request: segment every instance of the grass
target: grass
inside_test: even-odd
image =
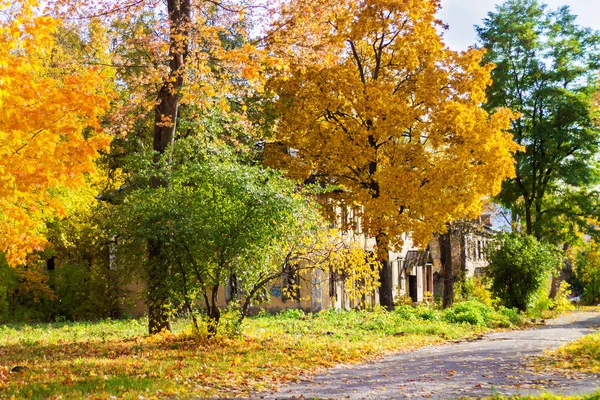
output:
[[[562,346],[555,350],[548,352],[536,360],[538,365],[543,367],[564,370],[568,370],[585,373],[600,373],[600,332],[587,335],[567,344]]]
[[[242,327],[243,334],[232,337],[221,335],[211,339],[201,335],[191,335],[187,330],[187,321],[177,321],[175,334],[145,335],[146,320],[113,321],[109,320],[92,323],[66,323],[27,325],[11,325],[0,328],[0,398],[106,398],[115,397],[128,399],[250,396],[259,391],[272,389],[280,383],[301,379],[320,369],[340,363],[354,363],[374,358],[393,351],[405,351],[451,339],[465,338],[482,333],[489,328],[462,323],[452,323],[437,319],[404,318],[398,313],[341,311],[329,311],[311,315],[288,311],[276,316],[262,315],[245,320]],[[15,365],[27,367],[19,372],[10,372]]]

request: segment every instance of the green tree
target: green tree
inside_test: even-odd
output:
[[[501,203],[512,211],[514,221],[523,224],[525,232],[541,240],[556,243],[572,242],[576,226],[581,230],[591,230],[588,217],[598,210],[597,184],[599,180],[597,157],[599,149],[600,132],[596,120],[597,114],[593,107],[594,96],[598,89],[597,72],[600,61],[600,35],[596,32],[577,25],[567,6],[552,11],[536,0],[509,0],[492,11],[477,29],[480,44],[487,49],[483,62],[497,64],[492,73],[493,84],[487,90],[488,102],[485,106],[490,111],[506,106],[521,115],[513,121],[511,130],[515,140],[526,149],[516,155],[516,176],[506,181],[499,197]]]
[[[576,260],[575,277],[578,284],[583,291],[584,301],[589,304],[596,304],[600,299],[600,246],[598,243],[592,242],[589,248],[579,253]]]
[[[493,245],[489,248],[487,256],[489,263],[486,273],[491,277],[491,292],[500,299],[506,307],[511,308],[515,307],[521,310],[526,310],[536,293],[547,280],[548,274],[559,266],[562,260],[560,251],[548,244],[542,244],[531,235],[522,236],[514,233],[499,235]]]
[[[120,212],[119,246],[131,263],[135,264],[143,248],[151,245],[152,241],[161,241],[160,257],[173,267],[162,284],[170,290],[168,296],[179,298],[189,308],[193,308],[196,299],[203,301],[210,323],[210,333],[215,334],[224,300],[219,298],[219,288],[231,285],[250,302],[261,293],[259,289],[282,274],[282,268],[291,247],[299,244],[305,237],[316,235],[323,225],[315,204],[296,191],[295,184],[274,171],[242,163],[224,147],[203,149],[189,143],[199,143],[198,139],[181,140],[172,156],[160,156],[161,164],[156,164],[148,157],[137,182],[146,182],[146,187],[135,191],[126,198]],[[151,181],[158,177],[170,185],[153,188]],[[149,266],[146,273],[153,273],[153,267]]]

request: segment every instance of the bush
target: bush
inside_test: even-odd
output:
[[[444,311],[443,320],[452,323],[466,323],[477,326],[498,327],[509,327],[520,324],[521,317],[518,309],[514,308],[510,309],[500,305],[497,310],[477,300],[470,300],[457,303],[452,307]]]
[[[405,320],[413,320],[417,318],[417,312],[416,308],[410,305],[401,305],[403,306],[396,307],[393,312],[402,319]]]
[[[454,289],[455,293],[454,297],[456,302],[468,300],[474,298],[474,293],[475,287],[474,278],[461,279],[460,276],[458,280],[455,284]],[[464,275],[464,271],[461,271],[461,274]]]
[[[297,309],[290,308],[284,310],[279,313],[279,317],[285,319],[301,319],[305,317],[306,315],[303,310],[299,309]]]
[[[540,287],[531,297],[529,302],[527,306],[527,316],[532,317],[546,318],[551,316],[550,310],[554,308],[554,302],[549,296],[550,292],[551,278],[552,277],[548,276]]]
[[[555,310],[559,312],[568,311],[575,309],[575,307],[568,298],[571,294],[570,287],[569,283],[562,281],[559,289],[554,299],[555,304],[554,306]]]
[[[588,304],[597,304],[600,300],[600,245],[594,242],[589,250],[581,252],[577,258],[576,265],[575,274],[578,281],[581,285],[583,289],[583,297]]]
[[[9,267],[4,260],[2,253],[0,253],[0,323],[17,322],[29,322],[48,321],[52,312],[52,306],[55,299],[54,293],[48,285],[48,274],[36,265]]]
[[[437,321],[441,320],[441,313],[437,310],[423,305],[419,305],[419,306],[415,308],[415,311],[417,318],[424,320],[431,321]]]
[[[550,290],[550,278],[548,278],[539,290],[535,294],[531,303],[527,311],[528,316],[533,317],[550,318],[557,313],[572,310],[575,308],[568,298],[570,294],[569,285],[567,282],[562,282],[558,291],[553,299],[549,298]]]
[[[497,312],[501,315],[507,318],[510,324],[513,325],[517,325],[521,323],[522,321],[521,315],[518,309],[516,308],[507,308],[503,306],[499,306],[498,310]]]
[[[484,283],[481,277],[475,277],[471,278],[473,290],[472,291],[472,298],[477,300],[484,304],[488,307],[492,307],[494,302],[493,301],[492,294],[488,287]]]
[[[493,246],[489,248],[487,256],[489,263],[486,273],[491,277],[491,290],[494,296],[498,297],[506,307],[511,308],[515,307],[521,310],[526,310],[533,301],[537,292],[541,289],[551,272],[559,267],[562,261],[561,252],[553,247],[539,243],[533,236],[520,236],[516,234],[500,234]]]
[[[492,314],[492,309],[488,307],[484,304],[476,300],[468,301],[457,303],[452,307],[445,310],[443,317],[444,320],[453,323],[461,323],[465,322],[477,326],[487,326],[491,320]]]

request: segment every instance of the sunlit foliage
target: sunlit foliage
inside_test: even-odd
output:
[[[84,174],[93,170],[98,151],[108,145],[108,138],[101,134],[98,117],[108,109],[108,98],[101,74],[93,68],[82,67],[71,73],[56,72],[48,62],[54,46],[53,35],[58,25],[58,21],[49,17],[37,16],[35,9],[37,2],[28,0],[18,1],[1,1],[0,8],[9,16],[0,20],[0,251],[5,252],[9,265],[23,264],[28,254],[43,247],[45,240],[43,233],[45,220],[56,215],[64,216],[63,206],[51,190],[64,186],[72,188],[82,184]]]

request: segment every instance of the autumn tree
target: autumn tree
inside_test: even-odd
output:
[[[131,150],[142,151],[149,145],[156,151],[157,160],[175,146],[177,137],[203,134],[202,120],[212,113],[223,115],[225,120],[231,115],[244,114],[243,96],[260,83],[259,68],[262,59],[259,51],[245,40],[248,34],[246,17],[249,7],[236,1],[180,0],[169,0],[163,3],[148,0],[142,1],[115,2],[110,0],[77,2],[56,0],[52,2],[54,11],[70,21],[100,20],[109,28],[113,57],[110,62],[115,71],[119,97],[108,119],[117,138],[113,147],[115,156],[107,160],[110,166],[119,168]],[[149,331],[153,333],[170,329],[168,314],[168,291],[165,285],[172,267],[167,260],[161,258],[161,239],[151,239],[148,248],[147,280],[149,315]],[[152,181],[156,190],[167,187],[169,182],[157,178]],[[135,186],[135,181],[126,183]]]
[[[506,109],[499,109],[492,115],[480,107],[486,101],[485,90],[490,83],[491,64],[482,65],[483,50],[452,51],[445,47],[439,33],[444,25],[434,17],[441,4],[436,0],[402,1],[398,0],[314,1],[295,0],[285,3],[270,33],[270,51],[287,60],[287,65],[270,80],[269,88],[275,95],[274,110],[278,118],[276,140],[295,151],[267,156],[271,164],[288,170],[290,175],[305,178],[310,176],[323,182],[343,188],[342,197],[346,204],[360,204],[364,207],[363,230],[376,239],[379,258],[382,263],[380,297],[382,306],[393,308],[392,278],[387,249],[399,247],[402,232],[411,232],[415,242],[425,244],[434,232],[443,232],[446,223],[456,218],[477,216],[486,197],[498,193],[502,180],[513,175],[512,155],[517,148],[506,131],[512,114]]]
[[[94,161],[98,156],[98,150],[107,147],[109,140],[100,127],[99,118],[108,108],[108,95],[102,75],[96,68],[82,67],[76,71],[66,72],[53,68],[50,57],[54,47],[54,35],[60,23],[55,19],[37,14],[37,1],[0,1],[3,16],[0,20],[0,143],[0,252],[5,252],[9,265],[25,264],[27,255],[45,246],[44,221],[57,215],[64,216],[64,210],[59,199],[53,191],[59,187],[76,187],[82,184],[84,175],[94,169]]]
[[[597,112],[594,107],[594,97],[598,90],[597,73],[600,61],[600,35],[590,29],[578,26],[567,5],[553,11],[536,0],[511,0],[495,8],[477,29],[480,44],[487,49],[482,62],[497,64],[492,73],[493,84],[487,90],[489,100],[485,107],[489,112],[506,106],[520,115],[512,121],[511,130],[516,141],[526,149],[516,154],[516,175],[505,182],[499,198],[501,203],[511,210],[514,222],[523,227],[524,232],[540,240],[555,243],[571,243],[577,232],[594,230],[589,218],[598,212],[598,184],[600,177],[597,164],[600,141],[600,130],[597,124]]]

